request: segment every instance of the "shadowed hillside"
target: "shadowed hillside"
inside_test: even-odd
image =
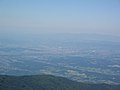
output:
[[[42,75],[26,76],[6,76],[2,75],[4,76],[0,76],[0,90],[120,90],[120,85],[115,85],[99,84],[93,84],[81,83],[69,80],[65,78],[52,76],[48,75]]]

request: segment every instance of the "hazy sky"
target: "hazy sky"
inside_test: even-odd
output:
[[[76,33],[97,33],[119,35],[120,37],[120,0],[0,0],[0,33],[5,32],[32,32],[36,33],[49,32],[55,32],[59,33],[60,32],[65,33],[63,32]]]

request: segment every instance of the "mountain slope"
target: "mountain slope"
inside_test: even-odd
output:
[[[41,75],[25,76],[7,76],[1,75],[0,78],[0,90],[120,90],[120,85],[115,85],[99,84],[93,84],[81,83],[69,80],[65,78],[52,76],[50,75]]]

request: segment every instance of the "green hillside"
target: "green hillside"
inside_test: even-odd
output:
[[[120,90],[120,85],[115,85],[99,84],[93,84],[81,83],[69,80],[65,78],[59,77],[48,75],[41,75],[25,76],[7,76],[1,75],[0,78],[0,90]]]

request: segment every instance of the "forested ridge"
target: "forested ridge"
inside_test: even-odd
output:
[[[23,76],[11,76],[1,75],[0,78],[0,90],[120,90],[120,85],[116,85],[100,84],[93,84],[83,83],[72,81],[68,79],[61,77],[54,76],[50,75],[39,75]]]

